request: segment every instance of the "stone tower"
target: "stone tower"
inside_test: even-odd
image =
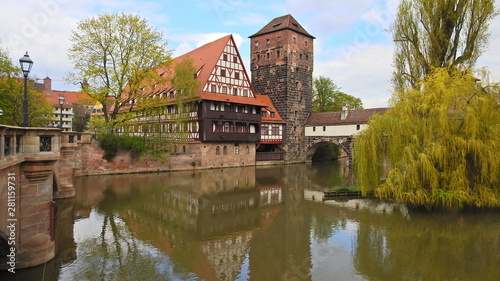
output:
[[[310,34],[290,15],[286,15],[274,19],[259,31],[249,37],[251,41],[251,63],[252,83],[256,93],[269,96],[280,115],[286,123],[284,134],[283,145],[286,152],[285,160],[289,162],[305,161],[305,142],[304,125],[312,109],[311,101],[312,95],[313,51],[313,41],[315,37]]]

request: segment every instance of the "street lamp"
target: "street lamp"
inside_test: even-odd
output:
[[[2,121],[3,111],[4,110],[0,109],[0,125]]]
[[[63,124],[62,117],[63,117],[62,113],[63,109],[63,105],[65,100],[64,96],[61,93],[59,96],[60,112],[60,128],[63,129]]]
[[[28,106],[27,85],[27,79],[28,75],[31,70],[33,63],[28,54],[28,52],[26,52],[26,54],[21,58],[19,60],[24,77],[24,87],[23,108],[23,119],[22,126],[27,128],[28,124]]]

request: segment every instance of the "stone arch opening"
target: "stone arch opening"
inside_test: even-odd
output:
[[[321,141],[311,145],[307,150],[306,155],[306,160],[311,162],[332,161],[337,159],[342,155],[341,151],[341,147],[336,143],[327,141]]]

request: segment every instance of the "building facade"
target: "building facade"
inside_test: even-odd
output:
[[[265,117],[266,128],[269,123],[273,134],[266,130],[265,141],[270,145],[270,138],[275,145],[281,145],[283,130],[274,128],[284,123],[268,98],[255,94],[240,56],[232,35],[228,35],[174,59],[172,66],[157,69],[159,75],[168,78],[166,83],[144,86],[142,97],[155,101],[152,106],[141,109],[141,100],[130,100],[131,106],[136,108],[133,120],[125,127],[118,128],[118,132],[145,137],[150,140],[157,139],[173,141],[175,145],[172,152],[179,153],[191,153],[196,155],[198,160],[193,162],[193,166],[204,167],[215,167],[249,165],[255,164],[257,146],[261,143],[262,123],[264,113],[274,117]],[[194,66],[194,76],[200,85],[192,97],[186,97],[182,89],[177,89],[169,82],[172,77],[174,68],[187,60]],[[261,151],[261,155],[272,151]]]
[[[250,36],[252,84],[257,94],[269,96],[281,116],[286,123],[283,127],[283,148],[286,154],[285,160],[289,162],[302,161],[306,160],[304,148],[305,139],[304,126],[308,117],[312,110],[312,101],[313,45],[314,36],[310,35],[290,14],[274,19],[256,33]]]

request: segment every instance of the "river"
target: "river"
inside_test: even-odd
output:
[[[361,199],[321,201],[321,191],[333,187],[354,185],[355,181],[346,162],[339,161],[331,163],[260,167],[251,167],[163,173],[82,177],[76,180],[76,198],[56,201],[56,258],[44,265],[19,271],[15,274],[0,272],[1,280],[240,280],[379,280],[384,281],[399,280],[500,280],[500,212],[454,213],[408,213],[405,207],[398,204],[370,199]]]

